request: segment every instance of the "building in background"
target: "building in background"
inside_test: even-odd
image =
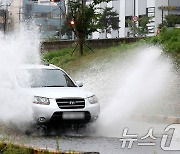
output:
[[[58,6],[56,3],[52,3],[48,0],[11,0],[11,5],[9,9],[10,15],[11,20],[12,18],[12,29],[18,29],[21,22],[29,21],[31,23],[33,20],[41,34],[41,38],[44,39],[52,38],[56,36],[57,37],[61,37],[57,35],[61,32],[60,31],[63,23],[64,18],[63,14],[64,8],[64,0],[61,0],[61,1]]]
[[[173,14],[180,15],[180,0],[113,0],[108,3],[101,3],[99,6],[103,8],[108,7],[113,7],[114,11],[118,12],[119,20],[119,29],[115,30],[112,30],[106,35],[104,31],[100,30],[91,34],[90,38],[95,39],[103,39],[107,37],[110,38],[115,38],[128,37],[131,30],[127,22],[126,23],[127,19],[137,19],[146,16],[151,17],[149,25],[147,23],[148,29],[148,36],[156,35],[158,28],[159,24],[163,23],[165,16],[169,14]],[[13,21],[12,24],[15,28],[18,24],[16,23],[24,22],[25,20],[34,19],[37,26],[42,35],[42,38],[45,39],[55,36],[59,31],[60,39],[64,39],[64,36],[61,36],[61,29],[63,24],[64,18],[63,14],[66,7],[64,3],[68,4],[68,0],[60,0],[59,6],[55,3],[51,3],[50,0],[0,0],[4,3],[8,1],[12,3],[10,9],[10,17],[12,16]],[[87,5],[93,0],[86,0]],[[135,25],[138,26],[138,20]]]
[[[166,15],[171,14],[175,14],[180,15],[180,0],[114,0],[108,3],[102,3],[101,2],[100,7],[104,8],[107,7],[113,7],[115,12],[116,11],[119,15],[119,29],[114,31],[115,30],[110,31],[112,32],[107,34],[108,38],[112,38],[127,37],[129,36],[130,30],[129,26],[126,21],[127,19],[131,20],[133,16],[137,17],[137,19],[143,16],[146,16],[151,17],[150,22],[151,23],[147,24],[149,30],[148,32],[148,36],[156,35],[156,33],[158,29],[159,24],[161,24]],[[101,39],[106,38],[106,34],[103,32],[94,32],[92,36],[93,39]],[[175,7],[177,8],[172,10],[166,9],[162,9],[161,6],[166,7]],[[138,25],[138,21],[137,20],[136,25]]]
[[[0,3],[0,30],[3,34],[4,33],[8,32],[11,28],[11,21],[10,17],[9,10],[8,10],[10,5],[10,1],[8,0],[4,1],[6,0],[1,0]]]
[[[23,0],[22,5],[22,10],[21,14],[22,18],[20,18],[24,21],[25,20],[29,20],[33,19],[35,22],[41,34],[41,36],[44,40],[45,39],[51,38],[55,36],[58,37],[59,34],[63,23],[64,17],[63,18],[64,4],[64,0],[61,0],[61,1],[58,6],[57,3],[51,3],[50,1],[44,0],[35,1],[29,0]]]

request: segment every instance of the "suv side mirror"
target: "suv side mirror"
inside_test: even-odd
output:
[[[81,81],[76,81],[76,85],[80,87],[83,87],[83,82]]]

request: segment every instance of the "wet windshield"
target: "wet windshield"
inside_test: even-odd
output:
[[[29,86],[32,87],[75,87],[75,85],[69,77],[62,71],[58,69],[28,69],[24,71],[21,71],[23,70],[16,72],[17,79],[20,86],[25,87]],[[25,77],[26,79],[26,80],[24,79]]]

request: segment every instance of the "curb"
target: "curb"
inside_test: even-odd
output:
[[[161,115],[152,115],[148,114],[150,115],[146,114],[136,114],[131,117],[132,120],[143,121],[144,121],[159,122],[171,124],[174,123],[180,123],[180,117],[171,116]]]
[[[59,151],[51,149],[40,148],[27,146],[25,145],[21,145],[15,144],[4,142],[0,142],[0,152],[3,152],[3,150],[10,147],[11,151],[12,152],[13,152],[13,148],[16,153],[18,149],[20,151],[25,150],[29,152],[29,153],[36,154],[101,154],[98,152],[83,152],[67,151]]]

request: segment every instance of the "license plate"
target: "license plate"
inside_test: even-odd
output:
[[[62,114],[62,118],[66,120],[70,120],[73,119],[71,120],[78,119],[84,119],[85,117],[84,113],[82,112],[65,112]]]

